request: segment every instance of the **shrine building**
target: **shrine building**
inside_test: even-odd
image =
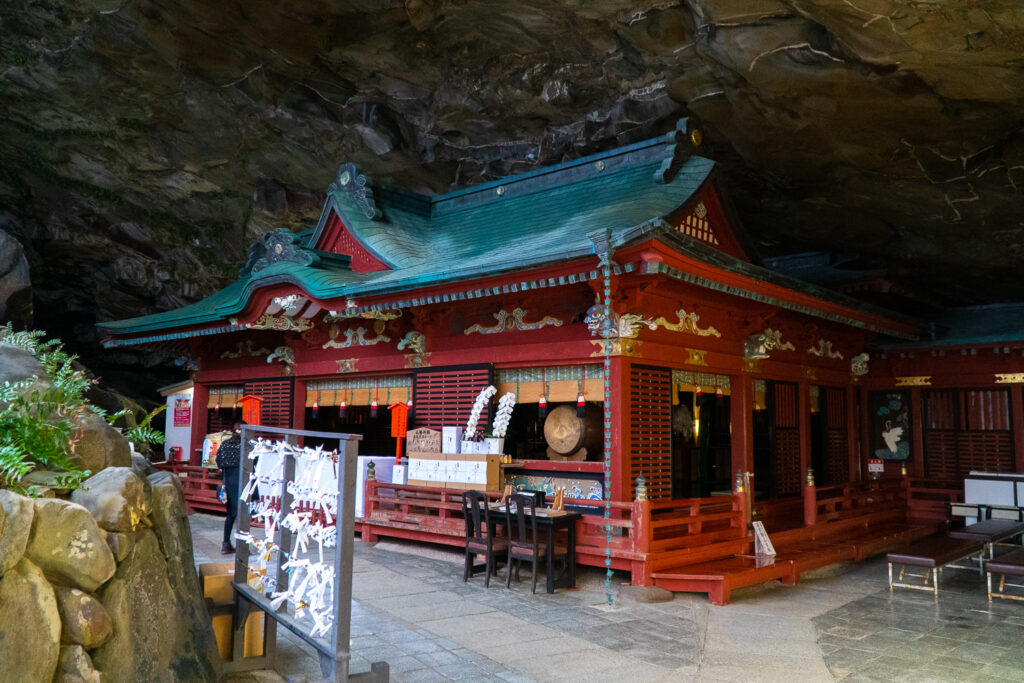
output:
[[[341,165],[315,229],[300,233],[274,229],[253,245],[236,281],[198,303],[172,311],[100,325],[107,347],[151,347],[188,358],[194,383],[191,446],[181,457],[198,467],[204,438],[239,419],[242,396],[259,396],[261,425],[361,434],[360,454],[388,456],[395,452],[388,406],[411,402],[410,427],[464,426],[478,391],[491,384],[518,397],[504,445],[501,482],[566,492],[567,503],[587,512],[578,528],[577,562],[629,571],[635,584],[708,592],[714,602],[727,602],[730,588],[776,578],[795,583],[806,569],[865,556],[934,531],[969,471],[1024,472],[1024,334],[998,309],[967,309],[937,322],[899,314],[875,305],[870,283],[793,277],[799,267],[765,268],[728,205],[726,179],[699,153],[699,133],[682,122],[668,135],[435,197],[377,184],[351,164]],[[460,545],[463,521],[451,512],[460,493],[392,486],[393,491],[436,503],[398,509],[375,494],[389,482],[368,483],[366,515],[356,523],[365,541],[386,535]],[[763,521],[779,553],[774,565],[753,563],[749,520]],[[545,425],[561,405],[569,434],[552,435]]]

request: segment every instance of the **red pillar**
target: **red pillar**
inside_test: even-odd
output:
[[[918,386],[910,389],[911,404],[910,408],[912,440],[911,449],[911,461],[908,465],[908,472],[911,476],[923,477],[925,472],[924,468],[923,411],[922,391]]]
[[[201,466],[203,440],[208,430],[208,417],[209,385],[196,383],[193,389],[193,403],[191,441],[189,451],[186,455],[186,459],[190,465]]]
[[[810,383],[805,379],[799,382],[799,397],[798,406],[799,414],[800,464],[801,484],[804,506],[804,525],[813,525],[816,521],[816,488],[807,486],[806,472],[811,465],[811,436],[810,413]]]
[[[629,361],[626,357],[616,356],[610,358],[611,424],[605,426],[611,430],[611,471],[610,494],[611,500],[632,501],[631,462],[631,453],[628,446],[630,435],[629,410]]]
[[[735,475],[735,471],[753,472],[753,412],[754,408],[753,379],[748,373],[740,373],[732,378],[730,404],[731,440],[731,475]]]
[[[868,480],[867,461],[870,456],[870,432],[871,416],[869,411],[868,394],[868,390],[861,390],[860,403],[861,422],[860,426],[861,434],[860,480]]]

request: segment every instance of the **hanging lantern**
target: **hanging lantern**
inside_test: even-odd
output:
[[[695,391],[695,397],[699,398],[700,397],[702,396],[702,387],[699,385],[697,385]]]
[[[407,423],[411,423],[413,416],[413,402],[411,398],[407,402]]]
[[[339,413],[338,415],[340,419],[345,419],[347,415],[347,406],[344,397],[339,405]]]
[[[716,397],[721,399],[724,395],[722,388],[718,385],[716,383]]]
[[[237,400],[233,405],[232,416],[235,420],[240,417],[240,413],[241,407]]]
[[[378,403],[376,399],[373,399],[370,405],[370,417],[374,419],[378,417]]]
[[[312,417],[314,420],[318,418],[319,412],[319,407],[318,402],[316,399],[312,407]]]

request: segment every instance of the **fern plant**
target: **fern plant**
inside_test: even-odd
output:
[[[45,390],[31,390],[38,377],[0,384],[0,485],[32,496],[39,488],[22,486],[22,479],[37,466],[58,472],[57,485],[62,488],[76,489],[91,472],[79,468],[72,459],[73,447],[83,434],[80,419],[89,408],[84,393],[93,382],[74,366],[75,356],[67,354],[57,340],[42,341],[42,332],[14,332],[10,326],[0,326],[0,341],[15,345],[34,354],[53,385]]]

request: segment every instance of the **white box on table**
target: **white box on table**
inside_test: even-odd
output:
[[[463,428],[459,427],[452,427],[442,427],[442,452],[446,454],[459,454],[463,435]]]

